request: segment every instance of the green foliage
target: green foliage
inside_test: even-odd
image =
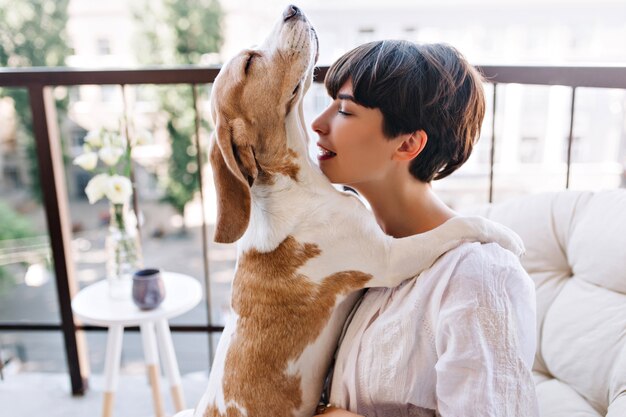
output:
[[[22,216],[13,210],[7,205],[1,202],[0,203],[0,242],[7,240],[12,240],[35,236],[36,235],[28,219]],[[0,294],[9,286],[10,276],[0,265]]]
[[[36,235],[32,228],[29,220],[16,212],[4,203],[0,202],[0,241],[16,239],[35,236]]]
[[[67,20],[67,7],[70,0],[0,0],[0,66],[24,67],[31,66],[56,66],[63,65],[65,58],[69,53],[65,28]]]
[[[163,0],[168,11],[166,20],[167,26],[174,29],[174,42],[177,62],[183,64],[194,64],[199,62],[201,54],[211,52],[218,52],[223,42],[221,27],[222,10],[218,0]]]
[[[0,66],[24,67],[39,66],[59,66],[64,64],[65,57],[70,54],[65,29],[67,21],[67,7],[70,0],[0,0]],[[36,156],[31,113],[27,90],[15,88],[13,89],[0,89],[0,97],[8,96],[13,99],[18,121],[18,140],[25,149],[29,162],[29,173],[31,181],[31,193],[36,200],[41,201],[41,193],[39,179],[39,171]],[[64,102],[59,105],[59,113],[64,114],[68,103]]]
[[[217,0],[163,0],[161,9],[153,2],[147,2],[134,12],[135,19],[142,28],[136,43],[137,52],[142,64],[198,64],[203,54],[218,52],[223,42],[221,23],[223,14],[220,4]],[[182,215],[186,204],[192,200],[199,188],[198,168],[196,150],[193,140],[195,133],[193,98],[191,86],[179,86],[160,91],[159,98],[161,107],[167,115],[167,127],[171,142],[172,154],[168,169],[168,178],[162,181],[165,185],[165,197],[162,199],[172,205]]]
[[[188,112],[182,113],[183,117],[179,117],[175,119],[170,119],[167,124],[167,128],[171,139],[172,151],[168,172],[169,176],[166,182],[166,194],[163,200],[169,203],[181,214],[183,214],[185,206],[199,189],[199,181],[196,148],[192,140],[194,133],[193,115]]]
[[[202,54],[218,52],[223,44],[222,27],[223,12],[219,0],[163,0],[161,4],[153,1],[146,0],[135,4],[133,15],[140,28],[135,47],[141,63],[151,65],[163,64],[167,65],[178,64],[199,64]]]

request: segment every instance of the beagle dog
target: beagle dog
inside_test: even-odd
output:
[[[210,155],[217,195],[218,212],[214,239],[221,243],[237,242],[237,263],[232,289],[231,312],[218,345],[206,391],[193,413],[193,417],[311,417],[314,413],[341,329],[352,307],[365,287],[392,287],[430,267],[442,253],[466,241],[492,241],[494,233],[509,239],[497,224],[478,218],[456,217],[439,226],[436,233],[429,232],[397,240],[383,233],[371,213],[356,196],[336,190],[308,156],[308,135],[303,114],[302,98],[311,84],[318,53],[317,36],[311,24],[297,7],[289,5],[265,43],[257,49],[242,51],[222,68],[212,87],[211,112],[216,126]],[[510,237],[509,246],[520,247],[521,243]]]

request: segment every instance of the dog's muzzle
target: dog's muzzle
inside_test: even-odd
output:
[[[286,22],[292,19],[299,19],[306,20],[306,18],[302,12],[297,6],[293,5],[288,5],[283,13],[283,22]],[[314,63],[316,63],[318,59],[319,55],[319,40],[316,32],[314,28],[309,25],[313,40],[315,41],[315,52]]]
[[[293,18],[299,17],[303,16],[301,11],[297,6],[293,5],[289,5],[285,10],[283,13],[283,18],[285,22]]]

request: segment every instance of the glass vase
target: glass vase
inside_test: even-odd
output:
[[[105,242],[105,247],[107,255],[106,266],[106,274],[109,287],[109,297],[117,299],[130,299],[131,295],[132,279],[134,272],[143,267],[143,262],[137,226],[136,218],[133,211],[129,209],[128,204],[111,204],[110,209],[110,223],[108,232]]]

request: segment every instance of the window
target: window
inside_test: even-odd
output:
[[[68,91],[69,89],[69,92],[70,102],[74,102],[81,101],[81,87],[79,86],[69,86]]]
[[[358,39],[359,43],[363,43],[370,42],[376,40],[375,34],[376,30],[372,27],[362,27],[358,29]]]
[[[112,85],[102,85],[101,88],[101,97],[102,101],[107,102],[111,102],[115,100],[116,96],[116,86]]]
[[[521,138],[520,149],[520,163],[537,163],[541,162],[541,155],[540,142],[537,137],[529,136],[524,136]]]
[[[100,55],[109,55],[111,54],[110,41],[109,39],[105,38],[98,38],[97,41],[97,54]]]

